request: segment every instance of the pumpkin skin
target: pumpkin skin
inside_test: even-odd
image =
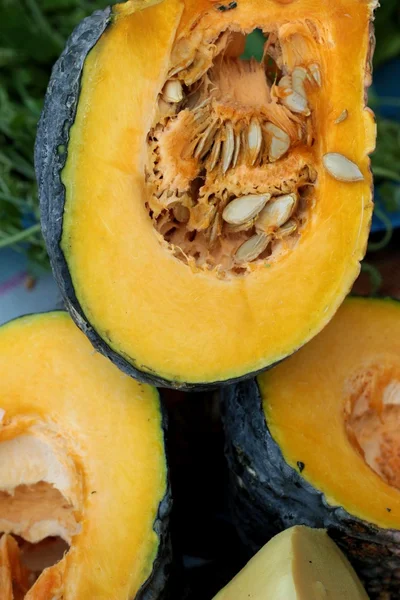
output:
[[[96,353],[65,311],[26,316],[0,327],[1,403],[0,442],[0,532],[5,533],[0,540],[0,581],[3,600],[14,599],[11,587],[7,595],[7,584],[14,580],[20,583],[21,597],[31,600],[41,599],[122,600],[164,598],[169,590],[168,575],[171,559],[171,548],[168,526],[171,503],[164,446],[164,421],[156,389],[138,383],[122,373],[104,357]],[[34,584],[19,562],[19,551],[13,534],[30,543],[39,558],[43,541],[59,535],[70,547],[59,561],[43,570]],[[25,493],[25,513],[18,515],[13,507]]]
[[[328,592],[330,600],[368,600],[368,597],[354,571],[340,550],[328,536],[326,531],[299,526],[295,526],[280,533],[267,543],[249,562],[228,585],[215,596],[214,600],[241,600],[246,597],[256,600],[310,600],[310,598],[325,598]]]
[[[370,84],[371,22],[375,1],[340,0],[333,5],[305,1],[245,0],[228,6],[208,0],[165,0],[157,3],[130,1],[87,19],[75,30],[53,72],[37,137],[36,164],[42,211],[42,226],[52,266],[69,312],[97,349],[128,374],[155,385],[195,390],[248,378],[293,353],[326,325],[348,292],[359,271],[359,261],[364,255],[372,211],[371,180],[368,156],[375,144],[375,126],[372,112],[365,108],[365,87]],[[155,219],[161,200],[151,191],[164,178],[164,196],[174,189],[167,160],[179,153],[174,166],[198,174],[196,160],[178,152],[189,127],[181,126],[175,137],[163,138],[161,171],[154,168],[154,123],[166,103],[166,82],[174,64],[185,59],[185,52],[208,52],[217,45],[205,38],[226,30],[250,32],[258,26],[272,32],[284,50],[278,59],[281,75],[294,69],[300,54],[306,67],[316,60],[320,82],[306,83],[311,114],[308,118],[290,113],[283,105],[286,89],[275,86],[264,92],[275,96],[271,103],[260,102],[259,116],[286,127],[290,138],[306,136],[307,126],[313,133],[308,141],[294,142],[287,155],[276,160],[269,157],[271,138],[263,138],[260,153],[253,166],[248,164],[248,155],[235,141],[239,154],[237,166],[225,172],[208,169],[209,154],[204,167],[216,185],[229,188],[229,195],[267,193],[269,179],[283,181],[281,192],[293,190],[300,206],[306,206],[304,219],[296,213],[295,232],[289,243],[272,236],[269,258],[231,265],[226,272],[221,264],[209,268],[196,262],[189,242],[187,264]],[[358,167],[363,181],[338,181],[323,167],[323,156],[333,152],[348,156]],[[236,77],[241,99],[246,93],[245,79],[260,69],[250,62],[243,72],[216,72],[221,90],[229,88],[224,78]],[[251,234],[224,223],[218,244],[238,253],[237,244]],[[204,241],[205,203],[196,203],[187,227],[198,227],[197,238]],[[190,92],[190,69],[169,79]],[[243,122],[250,129],[253,108],[242,102]],[[224,91],[217,109],[233,113],[235,102],[224,105]],[[192,120],[190,110],[181,110],[169,123],[177,123],[181,114]],[[228,124],[219,143],[228,148]],[[345,108],[349,118],[337,125],[335,121]],[[262,86],[256,78],[255,93]],[[149,49],[149,39],[158,40]]]
[[[359,437],[355,438],[348,412],[349,403],[357,401],[356,394],[347,396],[355,381],[364,382],[360,374],[379,373],[373,388],[380,393],[396,378],[399,350],[400,304],[391,300],[348,298],[326,329],[294,356],[256,380],[235,385],[224,390],[224,422],[226,437],[226,451],[230,470],[233,494],[232,506],[241,536],[253,553],[277,532],[297,524],[325,528],[344,551],[364,583],[370,598],[397,597],[399,588],[400,492],[363,459],[369,454]],[[360,420],[375,414],[370,405],[371,413],[360,412]],[[389,422],[384,412],[383,423]],[[387,410],[398,410],[390,405]],[[385,462],[390,465],[390,459],[386,457]]]

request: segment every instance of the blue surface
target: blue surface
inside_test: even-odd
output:
[[[8,321],[24,314],[47,311],[62,307],[61,299],[55,282],[51,273],[47,273],[37,279],[35,286],[31,290],[26,287],[26,279],[27,261],[23,254],[9,249],[0,250],[0,324]]]
[[[396,59],[385,64],[374,72],[374,80],[373,91],[377,97],[399,98],[399,106],[392,106],[384,104],[375,109],[379,115],[386,118],[395,119],[400,121],[400,59]],[[392,223],[393,227],[400,227],[400,212],[388,212],[384,210],[379,198],[379,194],[375,187],[375,202],[377,207],[385,213]],[[372,231],[374,232],[386,229],[380,220],[374,214],[372,225]]]

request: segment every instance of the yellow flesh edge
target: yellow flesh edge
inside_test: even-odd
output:
[[[287,463],[298,471],[297,460],[306,464],[301,476],[323,493],[331,506],[341,506],[352,515],[383,528],[400,529],[400,491],[388,485],[368,466],[349,440],[345,428],[344,411],[347,398],[344,392],[345,383],[364,367],[372,363],[391,366],[400,373],[400,304],[390,300],[351,298],[346,300],[330,324],[313,340],[295,355],[268,373],[260,376],[258,380],[263,400],[267,423],[273,437],[281,449]]]
[[[155,389],[138,383],[123,374],[106,359],[94,351],[91,345],[64,312],[24,317],[0,328],[0,407],[5,410],[5,420],[21,420],[21,433],[24,427],[24,417],[33,422],[44,422],[59,433],[67,444],[83,478],[84,502],[82,532],[73,538],[70,550],[65,556],[63,600],[102,600],[133,598],[150,575],[160,541],[153,529],[160,503],[166,492],[166,468],[159,399]],[[0,444],[5,437],[0,424]]]
[[[303,526],[295,526],[280,533],[267,543],[223,590],[216,595],[215,600],[243,600],[247,598],[254,600],[322,600],[329,598],[331,600],[368,600],[368,597],[354,571],[345,557],[324,530],[311,529]]]
[[[165,81],[170,51],[177,30],[181,33],[202,9],[216,10],[208,1],[186,3],[184,15],[179,26],[183,3],[178,0],[166,0],[139,13],[130,11],[130,2],[117,8],[120,16],[112,23],[86,60],[76,121],[72,129],[63,179],[67,191],[62,245],[78,299],[89,322],[111,347],[144,370],[151,370],[168,379],[193,383],[226,380],[264,367],[293,352],[313,336],[330,320],[358,273],[365,247],[372,209],[368,152],[374,148],[375,128],[372,114],[364,109],[364,65],[369,43],[368,23],[371,16],[371,3],[342,0],[321,4],[305,0],[286,5],[274,0],[242,0],[234,11],[219,13],[222,28],[234,22],[249,31],[262,24],[317,20],[334,47],[316,46],[316,55],[305,58],[321,64],[323,86],[312,95],[312,105],[319,124],[315,154],[318,164],[325,152],[342,152],[360,166],[366,181],[352,184],[335,181],[320,167],[315,209],[295,251],[269,268],[261,268],[247,277],[221,281],[211,274],[194,273],[160,244],[144,205],[146,199],[144,183],[145,138],[152,121],[157,95]],[[348,119],[338,127],[333,122],[346,107],[351,107]],[[357,39],[350,61],[348,39]],[[342,99],[333,104],[330,96]]]

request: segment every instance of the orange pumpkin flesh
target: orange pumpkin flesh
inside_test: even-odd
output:
[[[72,314],[99,348],[132,375],[165,385],[184,386],[205,385],[245,377],[286,357],[314,336],[332,317],[359,272],[359,262],[364,253],[372,209],[368,154],[374,149],[375,129],[372,113],[365,108],[365,88],[370,82],[370,25],[375,2],[342,0],[330,4],[313,1],[241,0],[224,10],[225,4],[208,0],[165,0],[154,4],[132,1],[116,6],[109,25],[85,58],[74,123],[70,131],[62,180],[65,187],[61,247],[48,243],[53,265],[59,280],[66,280],[59,263],[65,259],[74,292],[64,292],[73,307]],[[242,216],[227,222],[225,210],[236,197],[249,196],[265,197],[265,204],[244,222]],[[257,28],[262,29],[266,38],[263,63],[240,60],[244,36]],[[333,154],[349,159],[357,176],[342,182],[324,167],[324,156]],[[50,196],[43,198],[45,230],[58,234]],[[334,123],[346,109],[349,117],[340,123]],[[283,196],[286,209],[275,215]]]
[[[307,466],[301,475],[316,488],[324,493],[330,506],[343,506],[347,512],[382,528],[400,529],[400,506],[397,417],[400,373],[398,357],[399,353],[400,318],[398,302],[388,300],[350,298],[344,304],[324,331],[300,352],[266,376],[261,376],[259,380],[268,426],[274,439],[282,450],[286,461],[295,468],[299,459]]]
[[[398,426],[400,387],[400,304],[392,299],[348,298],[322,332],[294,355],[255,379],[230,386],[224,393],[225,448],[231,472],[233,518],[238,522],[242,539],[254,552],[275,534],[296,524],[325,528],[344,551],[364,584],[370,599],[397,598],[400,580],[399,542],[400,538],[399,437]]]
[[[166,541],[164,525],[160,526],[160,519],[167,519],[169,502],[160,405],[156,391],[124,375],[103,357],[97,354],[66,313],[61,312],[23,317],[0,328],[0,367],[2,375],[0,382],[0,537],[0,586],[1,600],[77,600],[139,599],[147,581],[155,578],[159,568],[164,568],[162,552]],[[166,579],[163,574],[157,585],[165,588]],[[164,517],[158,514],[162,501]]]

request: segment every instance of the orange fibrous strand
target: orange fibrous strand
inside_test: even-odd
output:
[[[385,482],[394,487],[400,489],[400,437],[399,433],[400,415],[400,374],[397,369],[389,365],[382,364],[370,366],[361,373],[357,374],[348,384],[351,390],[345,411],[345,423],[348,436],[351,442],[367,463]]]

